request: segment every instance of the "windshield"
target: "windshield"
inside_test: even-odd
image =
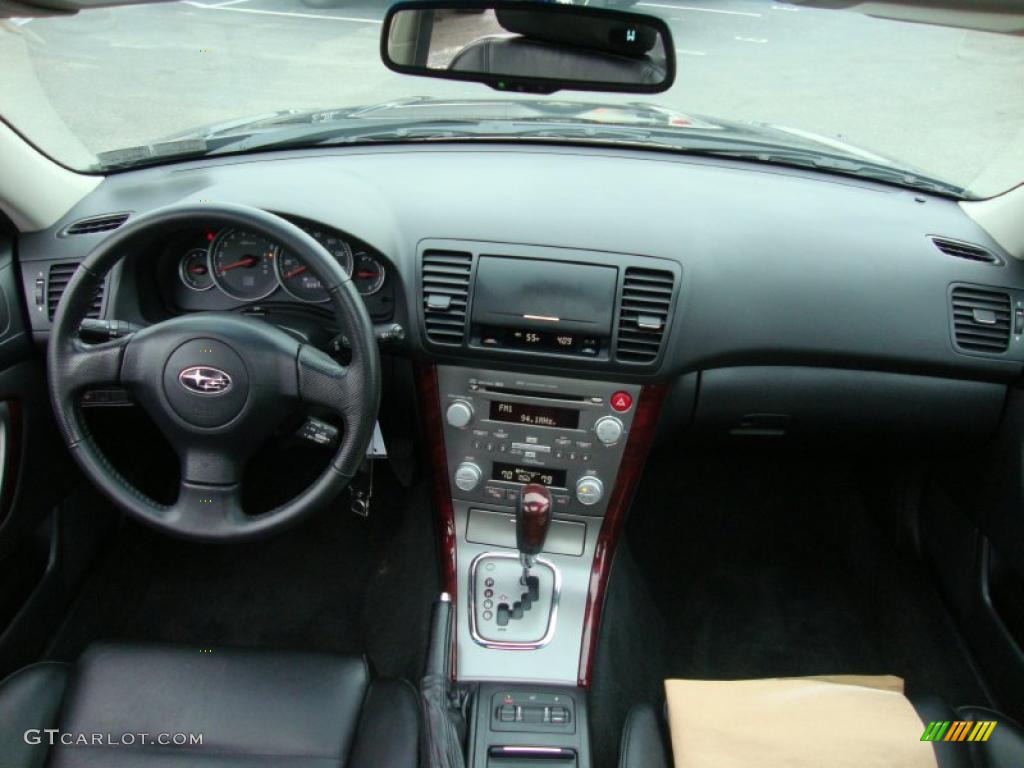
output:
[[[443,137],[501,136],[505,120],[517,126],[507,134],[526,138],[523,119],[544,123],[543,137],[588,140],[574,125],[647,126],[620,138],[686,150],[690,145],[709,148],[708,136],[756,136],[758,146],[799,147],[905,171],[909,187],[921,176],[944,183],[958,196],[980,198],[1001,193],[1024,180],[1024,37],[878,19],[847,11],[813,9],[764,0],[660,0],[621,4],[636,12],[661,16],[672,30],[677,61],[676,83],[667,92],[651,95],[569,92],[524,98],[495,92],[480,84],[412,77],[392,72],[381,63],[379,37],[387,3],[364,0],[187,0],[90,10],[71,16],[0,20],[0,114],[5,122],[58,162],[81,171],[104,171],[220,149],[243,150],[273,146],[278,135],[299,146],[333,139],[328,130],[308,131],[309,126],[343,125],[346,140],[416,140],[416,132],[382,132],[380,128],[450,120]],[[487,14],[466,13],[465,23],[489,27]],[[260,142],[235,140],[252,134],[259,125]],[[371,116],[374,130],[354,129]]]

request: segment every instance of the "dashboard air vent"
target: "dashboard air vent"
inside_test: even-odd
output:
[[[72,276],[79,266],[76,262],[52,264],[49,268],[46,291],[46,302],[48,317],[52,322],[61,298]],[[90,318],[99,318],[101,313],[103,297],[103,286],[101,285],[95,292],[92,305],[86,316]]]
[[[674,276],[669,271],[630,267],[625,271],[621,292],[615,355],[619,361],[634,363],[649,363],[657,359],[667,327],[673,292]]]
[[[996,265],[1003,265],[1003,261],[999,256],[980,246],[955,240],[932,236],[931,240],[938,249],[948,255],[959,258]]]
[[[1011,331],[1011,300],[1008,293],[969,286],[955,286],[952,292],[952,305],[955,343],[962,351],[996,354],[1005,352],[1008,347]]]
[[[74,235],[92,234],[117,229],[128,219],[130,214],[126,212],[122,212],[85,218],[74,222],[61,231],[60,236],[64,237]]]
[[[469,288],[472,266],[472,254],[465,252],[434,250],[428,250],[423,253],[422,272],[422,291],[425,333],[429,341],[439,344],[460,345],[465,341]]]

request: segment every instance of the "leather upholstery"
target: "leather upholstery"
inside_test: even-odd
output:
[[[24,735],[27,730],[52,728],[56,726],[60,706],[67,685],[68,665],[52,662],[44,662],[27,667],[12,674],[0,683],[0,764],[15,766],[19,768],[39,768],[45,764],[46,752],[25,742]]]
[[[56,768],[142,768],[185,765],[195,768],[249,768],[285,765],[297,768],[365,768],[383,765],[414,768],[418,757],[418,701],[410,685],[395,681],[371,681],[366,661],[359,657],[244,650],[203,650],[183,647],[102,645],[89,649],[73,668],[49,663],[29,666],[0,684],[0,713],[4,714],[0,743],[7,767],[50,765]],[[125,734],[202,734],[202,745],[167,746],[135,744],[26,746],[22,735],[27,728],[57,728],[65,734],[109,734],[117,742]],[[26,748],[8,763],[8,743]],[[6,712],[17,712],[16,722],[8,722]],[[34,702],[31,708],[22,706],[27,696]]]
[[[1019,723],[992,709],[976,706],[964,706],[956,709],[956,720],[983,721],[998,721],[988,741],[984,742],[967,742],[967,746],[976,768],[1003,768],[1003,766],[1024,766],[1024,730]]]
[[[966,706],[953,709],[936,697],[919,697],[911,701],[924,726],[931,721],[961,720],[974,721],[994,720],[998,723],[987,742],[933,742],[938,768],[1018,768],[1024,765],[1024,729],[1020,724],[997,711],[984,707]],[[664,716],[648,703],[634,706],[628,715],[624,729],[620,754],[619,768],[658,768],[673,765],[665,733],[666,726]],[[728,751],[727,742],[722,749]]]
[[[619,768],[668,768],[671,764],[667,743],[664,732],[663,718],[657,713],[654,707],[648,704],[633,706],[629,713],[624,727],[620,757]]]

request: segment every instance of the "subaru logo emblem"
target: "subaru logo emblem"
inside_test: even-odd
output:
[[[191,391],[201,394],[222,394],[230,388],[232,383],[230,376],[225,372],[219,369],[207,366],[193,366],[180,371],[178,378],[182,386]]]

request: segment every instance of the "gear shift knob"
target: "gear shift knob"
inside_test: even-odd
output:
[[[552,502],[549,490],[543,485],[531,483],[524,486],[521,492],[516,517],[516,545],[524,561],[524,567],[528,568],[532,564],[535,557],[541,553],[550,527],[552,516]]]

